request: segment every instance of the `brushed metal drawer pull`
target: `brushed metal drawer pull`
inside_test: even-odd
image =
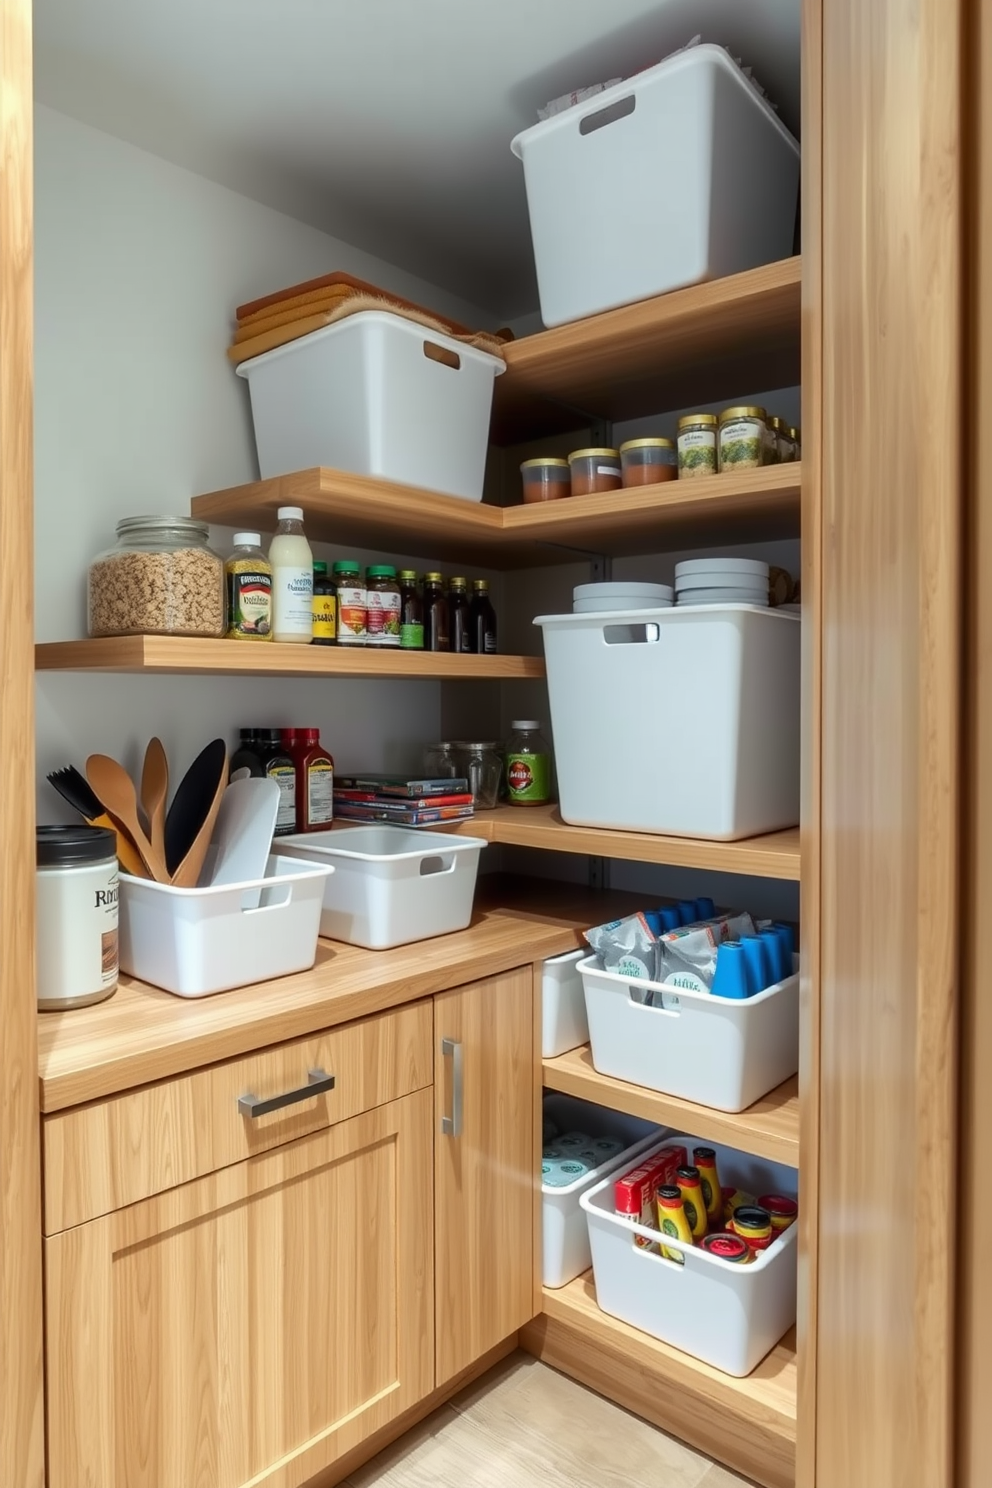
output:
[[[442,1057],[452,1059],[452,1108],[451,1115],[442,1115],[441,1124],[442,1134],[456,1138],[461,1138],[463,1130],[463,1046],[461,1042],[442,1037],[441,1046]]]
[[[326,1074],[322,1069],[313,1069],[308,1072],[308,1085],[265,1099],[260,1098],[248,1092],[238,1097],[238,1109],[242,1114],[251,1118],[257,1118],[272,1112],[326,1093],[335,1087],[335,1076]]]

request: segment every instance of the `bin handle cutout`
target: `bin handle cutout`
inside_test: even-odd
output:
[[[450,349],[432,342],[424,341],[423,346],[424,357],[457,371],[461,368],[461,358],[457,353]]]
[[[660,640],[661,628],[657,623],[650,622],[638,624],[613,624],[604,626],[603,635],[605,644],[612,645],[656,643]]]
[[[419,870],[420,876],[426,876],[452,872],[456,865],[455,855],[451,854],[446,858],[440,855],[435,855],[424,858],[420,861]]]
[[[634,994],[646,990],[646,985],[628,981],[627,984],[628,998],[633,1005],[644,1009],[651,1014],[657,1014],[677,1019],[681,1016],[680,1006],[676,1008],[661,1007],[644,1002]],[[677,994],[673,993],[672,996],[678,1001]]]
[[[241,913],[247,914],[284,907],[293,897],[293,884],[280,884],[277,880],[262,888],[247,889],[241,896]]]
[[[637,100],[633,93],[610,104],[604,108],[583,117],[579,125],[580,135],[584,136],[603,128],[621,119],[629,116],[634,112]]]

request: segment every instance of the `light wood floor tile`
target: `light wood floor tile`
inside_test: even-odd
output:
[[[698,1486],[698,1488],[757,1488],[750,1480],[739,1476],[721,1465],[713,1464]]]
[[[349,1488],[495,1488],[538,1488],[529,1463],[521,1460],[514,1441],[495,1443],[484,1433],[445,1406],[420,1427],[416,1428],[378,1456],[348,1480]]]

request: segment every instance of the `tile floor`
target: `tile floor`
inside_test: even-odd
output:
[[[347,1479],[348,1488],[522,1488],[627,1488],[639,1482],[654,1488],[750,1488],[747,1481],[527,1355],[517,1352]]]

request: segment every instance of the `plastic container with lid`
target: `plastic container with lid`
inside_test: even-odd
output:
[[[304,534],[302,508],[284,505],[277,510],[278,524],[268,552],[272,567],[273,635],[277,643],[310,644],[312,639],[313,558],[310,546]]]
[[[368,567],[366,580],[367,630],[367,645],[383,648],[400,648],[400,614],[401,608],[400,591],[395,567],[388,565],[373,565]]]
[[[617,450],[609,448],[587,448],[572,452],[568,457],[571,479],[571,495],[576,496],[605,493],[622,488],[622,474],[620,456]]]
[[[703,477],[716,474],[718,466],[717,445],[717,416],[711,413],[696,412],[685,415],[679,419],[677,427],[678,471],[679,478]]]
[[[113,993],[118,983],[118,870],[116,833],[103,827],[43,825],[36,829],[37,950],[37,993],[39,1010],[58,1010],[85,1006],[102,1001]]]
[[[551,748],[540,732],[540,723],[535,720],[516,720],[511,723],[512,732],[505,748],[506,774],[509,804],[520,806],[534,806],[546,804],[552,800],[552,759]]]
[[[337,588],[333,578],[328,573],[327,562],[315,561],[313,565],[312,636],[312,642],[316,645],[337,645]]]
[[[117,546],[98,555],[89,566],[87,590],[89,634],[93,637],[138,634],[174,634],[220,638],[226,629],[225,565],[223,559],[208,546],[208,524],[190,518],[152,515],[124,518],[116,524]]]
[[[766,409],[758,406],[735,406],[723,410],[719,416],[719,467],[721,471],[758,468],[766,463],[768,436]]]
[[[356,560],[342,560],[334,563],[332,573],[337,589],[337,630],[338,644],[342,646],[365,646],[367,639],[367,596],[360,566]]]
[[[678,455],[675,442],[663,437],[630,440],[621,445],[620,452],[623,486],[630,487],[653,484],[676,479],[678,475]]]
[[[524,461],[520,466],[523,488],[523,502],[532,503],[568,497],[572,494],[570,465],[567,459],[548,457],[537,457]]]
[[[573,590],[573,613],[580,613],[640,610],[656,608],[670,608],[673,603],[673,589],[670,585],[629,581],[599,581],[575,586]]]
[[[261,547],[261,535],[256,532],[235,533],[232,552],[226,563],[228,639],[272,641],[272,567]]]

